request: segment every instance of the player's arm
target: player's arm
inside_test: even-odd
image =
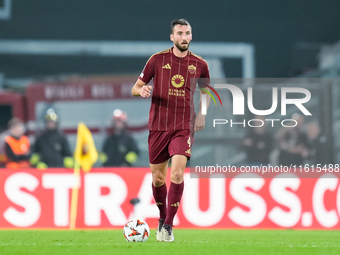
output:
[[[133,87],[131,91],[132,95],[136,96],[149,97],[151,93],[152,86],[150,85],[148,85],[140,79],[139,78]]]
[[[208,96],[209,90],[208,86],[207,85],[204,89],[200,89],[200,101],[199,103],[200,109],[196,117],[195,121],[195,125],[194,129],[196,133],[197,132],[203,130],[205,125],[205,115],[202,114],[202,98],[205,97],[206,101],[206,105],[205,110],[207,110],[209,106],[210,102],[210,96]],[[210,82],[210,78],[209,69],[207,64],[205,61],[204,67],[203,65],[202,72],[200,78],[203,78],[203,82],[209,84]]]
[[[206,109],[208,109],[210,102],[210,96],[208,96],[208,93],[202,90],[200,90],[200,99],[199,103],[200,109],[196,117],[195,121],[195,125],[194,129],[196,133],[197,132],[203,130],[205,125],[205,115],[202,114],[202,97],[205,96],[206,100]],[[205,88],[206,91],[210,90],[207,88]]]
[[[155,74],[155,57],[151,56],[147,62],[143,70],[135,84],[132,89],[131,93],[135,96],[149,97],[151,93],[152,86],[151,85],[147,85],[154,76]]]

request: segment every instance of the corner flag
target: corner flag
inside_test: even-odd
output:
[[[70,229],[75,229],[76,225],[77,212],[78,198],[78,182],[77,182],[80,178],[80,166],[84,172],[89,172],[91,169],[93,164],[97,161],[98,157],[98,153],[95,146],[92,135],[90,131],[83,122],[78,124],[76,147],[74,154],[75,163],[74,168],[74,173],[75,181],[74,186],[72,190],[71,200],[70,219]]]
[[[79,123],[78,125],[77,136],[76,146],[74,154],[74,156],[76,163],[80,165],[84,172],[88,172],[91,170],[92,166],[98,159],[98,153],[95,146],[92,135],[90,131],[84,123]]]

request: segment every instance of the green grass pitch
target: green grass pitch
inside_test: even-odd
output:
[[[222,254],[258,254],[262,255],[271,254],[340,254],[340,231],[306,231],[284,230],[182,230],[175,229],[175,243],[161,243],[156,241],[155,236],[155,230],[151,230],[151,234],[148,241],[144,243],[130,243],[125,240],[123,236],[122,230],[88,231],[58,231],[4,230],[0,231],[0,255],[15,254],[46,254],[51,255],[56,254],[60,255],[101,254],[113,254],[122,255],[126,254],[171,255],[183,254],[187,255],[196,254],[194,255],[205,254],[213,255]]]

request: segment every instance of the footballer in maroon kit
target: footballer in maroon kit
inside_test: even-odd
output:
[[[196,116],[194,111],[193,96],[196,88],[196,84],[195,80],[201,78],[209,78],[209,72],[207,63],[203,58],[194,54],[188,50],[192,37],[192,30],[189,22],[184,19],[181,19],[172,21],[170,38],[174,43],[174,47],[157,53],[151,56],[147,62],[140,76],[132,90],[132,94],[136,96],[149,97],[153,88],[151,105],[148,124],[149,134],[148,142],[149,146],[149,157],[153,180],[152,187],[153,191],[153,195],[160,212],[159,224],[156,235],[157,241],[163,241],[170,242],[174,241],[174,237],[172,229],[174,217],[178,210],[184,187],[183,176],[187,161],[191,154],[191,149],[194,133],[203,129],[205,125],[205,116],[201,114],[201,110]],[[171,183],[168,193],[165,181],[170,157],[172,161],[171,168]],[[153,86],[147,85],[153,78]],[[210,97],[207,97],[208,101],[208,106]]]

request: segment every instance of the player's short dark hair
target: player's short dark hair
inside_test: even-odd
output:
[[[172,21],[171,24],[171,35],[173,32],[173,30],[176,25],[183,25],[187,26],[189,25],[190,27],[190,23],[186,20],[182,18],[183,19],[177,19]]]

